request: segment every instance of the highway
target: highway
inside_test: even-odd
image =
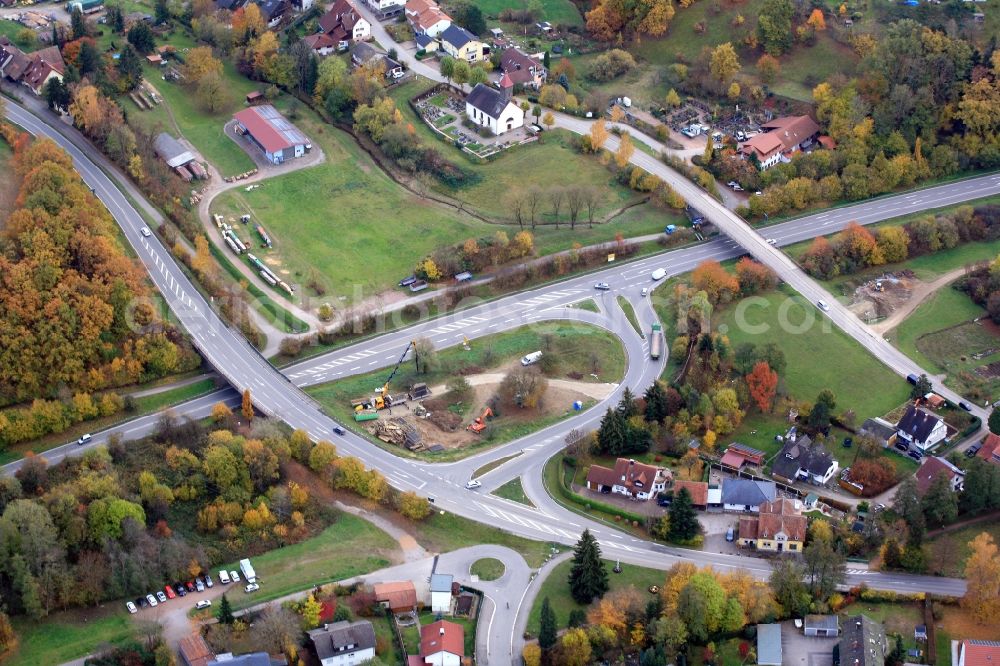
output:
[[[250,388],[256,406],[264,413],[308,432],[315,439],[331,439],[342,454],[354,455],[386,475],[393,486],[432,497],[436,507],[531,538],[572,545],[586,526],[597,535],[607,557],[663,569],[682,559],[723,568],[741,567],[762,578],[768,574],[769,562],[745,557],[673,548],[641,540],[563,508],[543,491],[540,472],[544,460],[561,447],[570,428],[593,429],[603,413],[604,404],[522,439],[459,462],[434,465],[394,456],[352,433],[340,438],[332,434],[334,423],[299,387],[391,365],[411,338],[427,335],[440,348],[528,323],[551,319],[572,319],[602,326],[621,338],[628,356],[628,374],[609,400],[615,402],[626,384],[638,394],[660,374],[664,360],[651,363],[645,343],[632,329],[615,301],[615,295],[624,294],[633,304],[645,331],[656,319],[650,300],[639,295],[640,288],[651,286],[650,273],[660,267],[672,276],[688,271],[705,259],[733,257],[743,252],[732,239],[719,239],[687,249],[668,252],[469,308],[312,359],[286,369],[287,378],[264,359],[235,331],[226,326],[196,289],[155,235],[147,238],[139,233],[145,222],[111,180],[84,153],[58,133],[14,103],[7,102],[7,116],[33,134],[52,138],[72,156],[79,172],[112,213],[176,317],[205,358],[238,390]],[[866,329],[761,236],[685,180],[674,186],[724,231],[778,271],[781,277],[812,300],[825,297],[831,304],[830,318],[901,374],[921,371],[915,364]],[[784,243],[835,230],[837,225],[858,214],[893,216],[896,210],[884,200],[874,202],[881,210],[838,209],[838,222],[828,220],[834,210],[768,228],[766,234]],[[903,591],[923,591],[953,595],[965,592],[962,580],[860,571],[849,574],[849,583]],[[1000,190],[997,175],[949,185],[920,203],[939,205],[945,196],[978,197]],[[524,475],[526,491],[539,508],[533,509],[489,495],[487,491],[509,478]],[[485,476],[479,492],[463,489],[472,471],[486,462],[524,450],[522,454]],[[593,296],[602,305],[602,315],[563,307],[568,303]],[[597,280],[611,283],[612,291],[596,292],[592,286]],[[15,462],[4,469],[10,473],[18,467]]]

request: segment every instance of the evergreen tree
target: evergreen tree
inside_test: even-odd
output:
[[[62,47],[59,40],[59,36],[57,28],[57,24],[53,21],[52,28],[51,41],[52,45],[58,46]]]
[[[81,43],[78,60],[80,73],[81,76],[86,76],[97,72],[101,65],[101,58],[98,50],[94,43],[90,40],[86,40]]]
[[[170,22],[171,16],[167,2],[167,0],[156,0],[155,5],[155,23],[158,25]]]
[[[145,23],[140,21],[133,24],[127,34],[127,39],[136,49],[140,54],[147,54],[153,51],[155,47],[155,38],[150,27]]]
[[[549,50],[545,50],[543,57],[543,65],[546,70],[550,69],[550,54]]]
[[[644,417],[647,422],[652,422],[663,423],[668,414],[668,408],[667,397],[662,385],[659,381],[655,381],[647,390],[644,395],[646,405]]]
[[[911,391],[910,398],[915,399],[921,398],[932,391],[932,384],[926,374],[921,374]]]
[[[550,604],[549,597],[543,599],[540,616],[540,625],[538,637],[538,641],[539,647],[543,650],[548,650],[555,646],[557,638],[556,618]]]
[[[597,447],[599,452],[608,455],[619,455],[626,449],[627,424],[619,412],[608,408],[599,428],[597,436]]]
[[[569,584],[572,596],[579,604],[589,604],[596,598],[602,597],[609,589],[608,575],[601,557],[601,552],[599,544],[589,531],[585,529],[575,548],[569,579]]]
[[[635,395],[631,392],[630,388],[626,386],[617,407],[618,414],[621,414],[624,419],[627,420],[636,415],[638,411],[635,400]]]
[[[813,428],[819,430],[826,428],[830,423],[831,412],[828,404],[824,402],[816,402],[808,416],[808,425]]]
[[[694,509],[691,495],[687,488],[682,488],[675,496],[669,508],[669,523],[668,538],[673,541],[688,541],[697,536],[700,531],[701,527]]]
[[[43,89],[43,96],[47,103],[50,109],[65,111],[71,102],[71,93],[62,78],[54,77],[48,80]]]
[[[126,91],[133,91],[140,83],[143,76],[143,70],[141,61],[135,50],[130,44],[126,44],[122,50],[117,65],[117,69],[124,82]]]
[[[896,538],[890,537],[885,542],[882,551],[882,555],[883,567],[890,569],[899,569],[902,565],[902,550]]]
[[[991,412],[988,418],[988,426],[991,433],[996,434],[1000,434],[1000,408],[994,408]]]
[[[85,19],[79,6],[74,6],[71,16],[71,32],[73,40],[86,37],[88,33]]]
[[[894,634],[892,637],[894,641],[894,646],[891,652],[886,656],[885,661],[886,666],[900,666],[906,662],[906,652],[903,643],[902,636],[898,634]]]
[[[235,621],[230,602],[225,594],[223,594],[220,601],[217,614],[217,618],[220,624],[232,625]]]
[[[939,474],[934,479],[922,498],[921,503],[928,524],[938,527],[952,522],[958,517],[958,501],[956,493],[952,492],[950,479],[948,474]]]
[[[120,5],[114,4],[106,4],[106,18],[109,28],[115,33],[121,33],[124,29],[124,16]]]

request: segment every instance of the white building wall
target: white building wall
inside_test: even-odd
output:
[[[374,659],[375,655],[374,647],[327,658],[321,661],[322,666],[356,666],[364,662]]]
[[[461,660],[459,656],[454,654],[442,651],[424,657],[425,663],[431,664],[431,666],[460,666]]]
[[[431,592],[431,610],[434,612],[440,612],[445,613],[450,612],[451,598],[451,592]]]

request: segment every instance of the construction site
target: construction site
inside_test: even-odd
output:
[[[898,310],[907,304],[914,295],[914,291],[922,284],[909,269],[891,273],[887,273],[867,281],[855,287],[848,307],[865,323],[873,324],[890,317]]]

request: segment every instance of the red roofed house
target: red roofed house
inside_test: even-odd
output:
[[[520,85],[527,88],[538,89],[545,83],[547,76],[547,71],[541,63],[514,47],[510,47],[502,51],[500,59],[500,69],[508,75],[515,85]]]
[[[413,611],[417,605],[417,597],[414,584],[410,581],[380,583],[373,586],[376,602],[381,604],[395,614]]]
[[[943,458],[936,456],[931,456],[923,459],[920,467],[915,474],[918,492],[923,496],[938,477],[944,475],[948,477],[951,491],[956,492],[962,489],[965,473],[961,470]]]
[[[423,664],[430,666],[459,666],[464,658],[464,630],[461,625],[444,620],[440,620],[431,624],[421,627],[421,637],[420,654]]]
[[[783,498],[761,504],[759,516],[741,516],[739,523],[739,544],[770,552],[802,552],[808,522],[806,517],[801,515],[801,505],[798,501]]]
[[[452,18],[441,9],[435,0],[409,0],[405,7],[405,14],[416,35],[421,35],[432,38],[437,36],[452,24]]]
[[[693,505],[697,507],[705,508],[708,503],[708,496],[709,488],[707,482],[699,481],[693,481],[677,480],[673,482],[672,493],[676,497],[680,490],[686,488],[691,496]]]
[[[329,55],[337,50],[340,44],[331,37],[325,33],[316,33],[316,34],[305,36],[302,41],[308,45],[317,56],[325,56]]]
[[[765,456],[764,452],[739,443],[733,443],[725,451],[721,459],[721,464],[737,469],[741,469],[745,465],[751,465],[759,467],[763,465]]]
[[[30,54],[26,54],[13,44],[4,36],[0,36],[0,75],[29,88],[36,95],[41,95],[45,85],[52,77],[62,79],[65,71],[65,66],[58,46],[50,46]]]
[[[348,0],[337,0],[326,13],[319,20],[319,24],[322,31],[338,44],[338,48],[342,51],[347,50],[351,41],[364,41],[371,37],[371,25]]]
[[[280,164],[287,160],[304,155],[312,147],[305,135],[276,110],[274,106],[268,104],[246,108],[234,114],[237,132],[248,137],[264,154],[271,163]]]
[[[638,462],[632,459],[618,458],[613,470],[596,464],[591,466],[587,476],[587,489],[599,492],[625,495],[635,500],[645,501],[665,490],[667,481],[671,478],[669,470]]]
[[[1000,465],[1000,436],[992,433],[989,433],[982,443],[981,447],[975,455],[979,458],[996,465]]]
[[[975,640],[967,639],[962,641],[952,641],[952,654],[954,659],[957,650],[957,660],[952,659],[955,666],[996,666],[1000,661],[1000,642],[996,641]]]
[[[777,118],[761,126],[762,133],[752,137],[740,144],[739,150],[746,160],[755,155],[762,169],[769,168],[793,153],[811,145],[819,132],[819,127],[813,119],[806,115]]]

